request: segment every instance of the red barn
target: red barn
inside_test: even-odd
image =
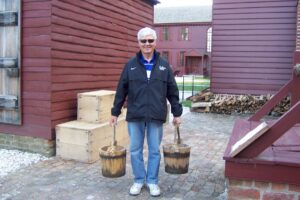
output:
[[[155,7],[154,20],[155,28],[158,34],[158,40],[157,48],[163,56],[168,60],[172,67],[174,72],[181,75],[188,74],[205,75],[209,75],[211,46],[211,20],[212,6],[196,6],[192,7]]]
[[[49,155],[53,155],[55,134],[54,129],[57,124],[76,118],[76,100],[77,94],[82,92],[103,89],[114,89],[124,64],[137,50],[136,33],[141,27],[153,25],[153,6],[158,2],[154,0],[121,0],[117,1],[105,0],[98,1],[90,0],[14,0],[8,1],[0,0],[0,143],[0,147],[7,148],[14,148],[43,153]]]
[[[241,0],[214,0],[213,3],[212,65],[211,76],[211,88],[213,92],[218,93],[249,94],[263,94],[274,93],[291,79],[292,75],[293,54],[296,46],[295,40],[296,34],[297,0],[249,0],[245,1]]]

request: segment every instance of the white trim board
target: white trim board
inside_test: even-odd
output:
[[[257,126],[257,127],[250,131],[233,145],[232,145],[230,154],[228,154],[232,157],[236,156],[237,154],[243,150],[259,137],[265,133],[270,128],[266,122],[262,122],[262,123]]]

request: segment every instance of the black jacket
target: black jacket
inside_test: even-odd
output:
[[[119,116],[121,112],[121,109],[127,96],[128,97],[128,101],[126,120],[131,122],[136,121],[143,121],[148,122],[150,121],[162,123],[166,122],[167,110],[167,98],[171,105],[171,111],[174,117],[179,117],[182,113],[182,106],[179,102],[179,93],[172,70],[167,62],[160,57],[159,53],[155,51],[156,57],[154,65],[151,73],[150,80],[148,80],[144,66],[140,60],[141,52],[138,52],[136,56],[130,59],[124,68],[119,81],[116,93],[113,107],[110,112],[114,116]]]

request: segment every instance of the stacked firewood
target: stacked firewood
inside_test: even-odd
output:
[[[191,107],[191,111],[198,112],[208,112],[224,114],[241,113],[248,113],[252,114],[259,110],[267,101],[271,99],[273,95],[262,95],[258,96],[248,95],[241,95],[219,94],[213,94],[209,88],[197,94],[188,98],[188,100],[192,101]],[[290,98],[289,96],[284,99],[276,106],[272,110],[269,114],[279,116],[286,112],[290,107]]]

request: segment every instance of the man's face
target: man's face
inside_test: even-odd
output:
[[[151,55],[153,53],[156,46],[156,41],[152,35],[148,35],[144,37],[145,38],[140,39],[138,43],[139,43],[139,46],[142,53],[146,55]]]

